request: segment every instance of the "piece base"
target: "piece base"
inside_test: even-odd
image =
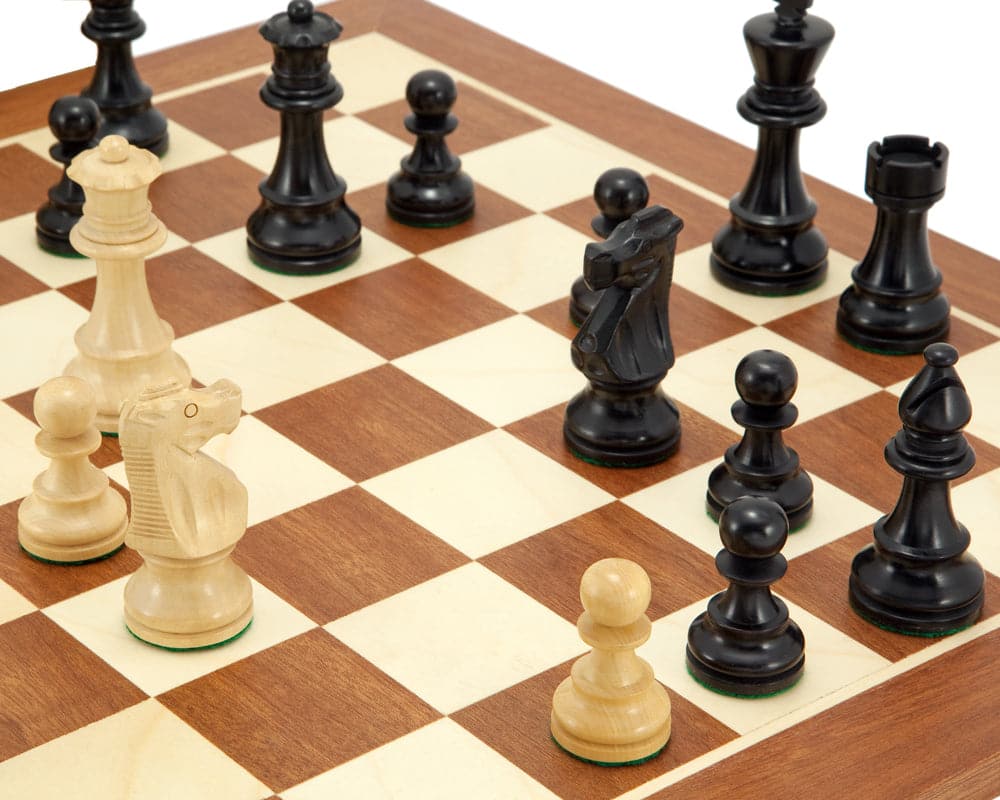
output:
[[[102,561],[112,557],[124,548],[124,544],[120,545],[116,548],[102,555],[97,556],[76,561],[54,560],[43,557],[26,549],[19,541],[19,547],[25,554],[33,559],[42,563],[58,566],[77,566],[89,564]]]
[[[694,657],[689,647],[686,650],[686,667],[692,678],[705,687],[720,694],[743,698],[761,698],[775,695],[792,688],[803,675],[805,661],[804,656],[792,666],[785,670],[764,678],[750,679],[739,679],[707,666]]]
[[[727,691],[719,687],[706,682],[693,671],[689,661],[686,665],[686,669],[691,678],[700,685],[707,689],[721,695],[749,700],[764,699],[776,696],[785,693],[795,686],[801,676],[801,670],[798,677],[786,686],[767,693],[754,694],[738,693]]]
[[[746,294],[769,297],[782,297],[800,294],[813,290],[825,281],[829,265],[826,260],[815,266],[784,274],[762,272],[756,275],[745,271],[734,269],[722,263],[713,254],[710,258],[711,273],[718,282],[730,289]]]
[[[60,545],[40,539],[19,524],[18,543],[22,550],[33,559],[46,563],[70,566],[90,563],[108,558],[122,549],[129,519],[125,515],[125,507],[123,499],[121,503],[122,522],[112,534],[96,541],[69,545]],[[107,490],[113,492],[113,488]]]
[[[279,274],[303,276],[328,274],[349,267],[360,255],[361,240],[359,236],[355,241],[343,249],[330,254],[325,254],[322,258],[285,256],[261,249],[248,239],[247,244],[250,259],[257,266],[267,271]]]
[[[607,468],[639,468],[656,464],[665,460],[675,453],[680,444],[680,430],[671,438],[639,448],[618,449],[607,446],[601,446],[581,438],[564,426],[564,435],[570,450],[574,456],[588,463]]]
[[[241,637],[249,628],[253,621],[252,616],[244,627],[228,638],[214,643],[190,647],[178,647],[170,646],[151,641],[140,636],[127,624],[125,626],[126,630],[136,639],[152,646],[165,650],[175,652],[182,652],[194,650],[206,650],[221,647]]]
[[[916,613],[905,614],[898,609],[884,607],[856,592],[854,578],[852,575],[849,590],[849,601],[852,609],[856,614],[867,622],[890,632],[910,636],[930,638],[938,638],[951,635],[972,626],[982,615],[984,596],[982,591],[967,604],[957,609],[951,609],[944,613]]]
[[[413,227],[432,228],[443,228],[456,226],[470,219],[474,215],[475,205],[472,201],[466,206],[444,212],[420,212],[394,205],[387,199],[386,206],[387,212],[391,218],[397,222]]]
[[[57,234],[53,234],[36,227],[36,238],[39,248],[50,254],[68,258],[85,259],[86,257],[75,250],[69,241],[68,236],[64,237]]]
[[[236,639],[248,629],[252,621],[253,613],[252,601],[245,611],[232,621],[214,629],[204,631],[180,633],[155,629],[145,625],[132,615],[126,606],[125,613],[125,624],[129,632],[138,639],[148,644],[170,650],[196,650],[220,646]]]
[[[882,335],[859,328],[848,323],[838,313],[836,329],[839,336],[857,349],[887,356],[910,355],[920,353],[929,345],[941,341],[945,341],[950,329],[950,320],[946,320],[944,325],[929,332],[922,333],[920,336],[908,339],[895,338]]]
[[[648,756],[626,761],[603,761],[587,758],[576,754],[565,747],[550,732],[550,738],[557,747],[568,755],[581,761],[603,767],[619,767],[640,765],[648,762],[660,755],[669,743],[669,741],[661,748]]]
[[[584,740],[574,735],[561,725],[554,713],[550,721],[550,737],[563,750],[577,759],[602,766],[625,766],[643,763],[655,757],[665,749],[671,734],[671,722],[669,718],[664,725],[652,735],[640,741],[617,744],[610,744]]]

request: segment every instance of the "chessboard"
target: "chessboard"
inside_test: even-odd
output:
[[[951,637],[927,638],[896,635],[863,622],[848,608],[848,565],[899,494],[900,478],[883,460],[881,449],[898,428],[897,397],[922,362],[919,356],[889,357],[855,350],[834,333],[837,299],[872,236],[873,206],[816,180],[807,181],[831,249],[829,278],[813,292],[782,298],[746,296],[717,285],[708,272],[709,243],[750,170],[751,151],[418,0],[343,0],[325,8],[345,26],[329,57],[346,96],[324,122],[330,157],[364,226],[361,258],[342,272],[295,278],[262,270],[247,260],[244,225],[275,157],[279,118],[256,97],[272,55],[252,26],[142,57],[137,66],[169,121],[171,144],[150,198],[171,236],[147,266],[151,295],[199,383],[228,377],[242,387],[245,413],[236,431],[208,446],[248,486],[250,527],[233,556],[254,580],[255,620],[243,637],[216,649],[171,653],[131,638],[122,621],[122,587],[141,559],[128,548],[89,566],[55,566],[30,559],[16,544],[17,507],[46,463],[34,448],[33,391],[67,364],[96,287],[93,262],[44,254],[35,244],[34,213],[58,175],[45,122],[51,101],[86,85],[85,70],[0,94],[0,343],[0,521],[0,796],[14,798],[542,798],[988,798],[1000,793],[1000,541],[994,528],[1000,492],[1000,263],[934,233],[930,244],[953,306],[951,335],[975,412],[967,433],[978,463],[952,490],[956,516],[973,532],[971,551],[987,569],[987,602],[981,622]],[[737,699],[708,691],[684,671],[686,627],[724,583],[713,566],[720,536],[704,509],[707,473],[741,432],[730,416],[734,366],[745,353],[765,346],[791,355],[799,371],[799,421],[786,435],[815,482],[815,517],[787,543],[788,573],[775,587],[806,635],[806,673],[792,689],[768,699]],[[683,217],[669,310],[677,361],[663,385],[682,410],[680,451],[659,466],[610,470],[574,458],[561,438],[564,407],[584,382],[571,363],[567,294],[589,240],[595,176],[617,165],[646,175],[652,199]],[[673,702],[673,738],[661,756],[638,766],[603,768],[568,757],[549,738],[552,693],[586,647],[576,634],[580,576],[590,563],[610,555],[636,560],[652,576],[652,639],[642,649]],[[387,218],[384,182],[413,144],[403,125],[407,78],[428,67],[444,68],[458,81],[460,126],[449,142],[477,184],[476,216],[452,228],[410,228]],[[117,439],[106,437],[93,459],[128,497]]]

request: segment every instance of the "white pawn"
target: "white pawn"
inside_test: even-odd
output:
[[[125,502],[121,495],[110,487],[108,477],[90,462],[89,456],[101,446],[101,435],[95,424],[97,413],[96,395],[92,387],[80,378],[65,376],[46,381],[37,391],[34,400],[34,413],[42,430],[36,436],[36,446],[41,453],[52,460],[50,466],[35,479],[32,492],[20,505],[18,511],[18,537],[21,547],[30,555],[42,560],[66,564],[86,562],[106,557],[122,546],[128,520]]]
[[[650,665],[635,654],[635,649],[649,639],[651,624],[645,613],[651,598],[651,586],[648,574],[637,564],[626,559],[608,558],[597,562],[587,569],[582,578],[580,594],[585,611],[577,621],[581,638],[594,649],[576,661],[569,677],[560,684],[554,695],[550,731],[557,744],[569,753],[582,759],[604,765],[618,765],[638,763],[654,757],[666,746],[671,734],[671,707],[668,693],[655,679]]]

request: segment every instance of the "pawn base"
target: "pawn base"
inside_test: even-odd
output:
[[[50,205],[46,205],[39,209],[36,215],[36,236],[39,247],[47,252],[57,255],[84,258],[69,242],[69,233],[72,228],[80,219],[80,215]]]
[[[75,565],[102,560],[117,552],[123,545],[125,535],[128,525],[128,519],[124,518],[119,528],[112,533],[96,541],[67,545],[58,544],[39,537],[20,523],[18,527],[18,542],[26,554],[37,560],[52,564]],[[125,508],[122,500],[122,511],[124,516]]]
[[[602,294],[600,290],[594,291],[589,288],[583,276],[578,276],[572,284],[569,308],[569,315],[572,322],[579,327],[587,318],[593,310]]]
[[[474,187],[471,178],[464,173],[459,173],[441,182],[428,182],[424,179],[412,178],[402,173],[398,173],[389,180],[386,201],[386,210],[396,222],[417,227],[445,227],[460,224],[472,216],[475,209]]]
[[[786,691],[795,685],[802,676],[804,667],[804,658],[796,665],[778,674],[759,679],[736,678],[699,662],[688,647],[686,653],[686,663],[689,673],[697,682],[718,693],[733,696],[748,698],[763,698]]]
[[[925,347],[933,343],[946,340],[950,327],[950,303],[944,295],[940,294],[907,304],[880,302],[876,298],[865,296],[851,286],[841,295],[836,321],[838,333],[853,346],[886,354],[913,354],[922,352]]]
[[[726,287],[748,294],[768,296],[784,296],[802,293],[819,286],[826,278],[828,267],[828,246],[821,232],[814,227],[787,230],[779,229],[762,231],[746,227],[734,221],[721,229],[713,241],[710,266],[713,277]]]
[[[679,412],[670,399],[656,385],[651,390],[629,395],[610,392],[589,387],[572,399],[567,407],[564,425],[564,437],[569,447],[578,457],[602,466],[619,467],[638,467],[658,463],[673,454],[679,446],[681,431]]]
[[[723,509],[739,497],[748,496],[762,497],[773,501],[782,507],[788,518],[790,531],[795,531],[803,527],[810,519],[813,509],[813,484],[808,474],[801,470],[781,481],[754,482],[734,476],[724,463],[716,466],[709,477],[706,498],[706,508],[710,517],[717,522]]]

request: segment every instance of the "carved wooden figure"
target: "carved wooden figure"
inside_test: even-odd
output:
[[[671,705],[666,689],[655,680],[651,666],[634,652],[650,637],[651,623],[645,612],[651,600],[651,585],[647,573],[636,563],[622,558],[609,558],[597,562],[587,569],[582,578],[580,595],[585,610],[577,622],[581,638],[594,649],[574,663],[570,676],[560,684],[554,695],[551,719],[551,734],[560,747],[579,758],[605,765],[621,765],[639,762],[654,757],[666,746],[671,734]]]
[[[114,135],[103,138],[98,147],[81,153],[73,161],[66,174],[83,187],[86,197],[81,220],[70,230],[70,242],[79,253],[96,259],[97,283],[90,318],[74,335],[78,353],[63,372],[89,382],[97,394],[97,425],[103,433],[117,433],[121,405],[148,386],[174,380],[183,385],[190,384],[190,372],[184,360],[172,350],[173,330],[155,311],[146,280],[145,258],[161,247],[167,236],[165,227],[152,212],[148,198],[149,184],[162,173],[159,161],[151,152],[131,146],[123,137]]]
[[[95,393],[87,383],[79,378],[62,376],[48,381],[37,390],[34,400],[34,413],[42,430],[37,435],[36,444],[41,454],[52,459],[50,466],[35,479],[31,493],[18,507],[18,542],[27,553],[42,560],[68,564],[88,562],[106,557],[122,546],[128,521],[125,502],[121,495],[110,487],[108,477],[90,462],[89,456],[100,447],[101,437],[95,425],[97,410]]]
[[[252,590],[248,576],[229,556],[245,532],[247,521],[247,491],[231,470],[198,450],[215,435],[234,431],[240,419],[241,391],[233,382],[221,380],[203,389],[192,389],[175,382],[147,389],[124,406],[121,417],[120,440],[132,501],[132,517],[125,544],[141,553],[145,563],[130,579],[125,589],[125,619],[130,632],[146,642],[173,649],[190,649],[218,644],[242,634],[252,619]]]

